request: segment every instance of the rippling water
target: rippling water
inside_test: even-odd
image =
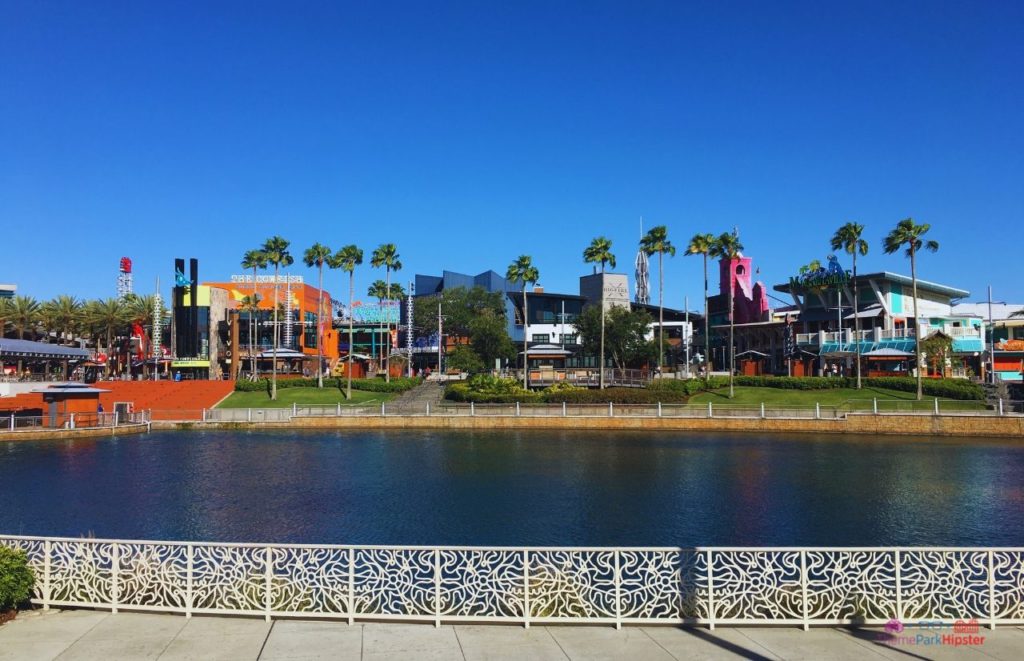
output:
[[[778,436],[676,433],[514,432],[258,432],[160,432],[96,440],[0,443],[0,533],[187,540],[384,544],[569,545],[1024,545],[1024,445],[1013,441],[809,436],[789,439]]]

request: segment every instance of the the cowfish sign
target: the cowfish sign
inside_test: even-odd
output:
[[[810,289],[816,289],[839,288],[847,285],[850,280],[850,271],[843,269],[834,255],[829,255],[827,267],[819,267],[815,269],[802,269],[799,275],[791,277],[789,283],[791,288],[799,290]]]

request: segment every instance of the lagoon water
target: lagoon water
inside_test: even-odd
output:
[[[1024,446],[1015,440],[874,438],[846,436],[775,436],[689,433],[499,432],[355,432],[208,431],[168,432],[90,440],[0,443],[0,533],[139,539],[369,544],[698,546],[703,545],[941,545],[1024,546]]]

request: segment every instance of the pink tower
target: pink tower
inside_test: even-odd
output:
[[[752,283],[752,258],[741,255],[734,259],[723,258],[720,262],[720,291],[723,295],[728,296],[729,288],[733,287],[734,297],[734,317],[736,323],[746,323],[769,320],[769,309],[765,285],[761,282]]]

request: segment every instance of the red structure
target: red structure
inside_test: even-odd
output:
[[[733,290],[733,307],[736,324],[741,324],[769,320],[769,309],[766,288],[763,282],[752,283],[752,257],[741,256],[732,260],[723,258],[720,262],[720,294],[724,309],[728,307],[728,293],[731,286]]]

